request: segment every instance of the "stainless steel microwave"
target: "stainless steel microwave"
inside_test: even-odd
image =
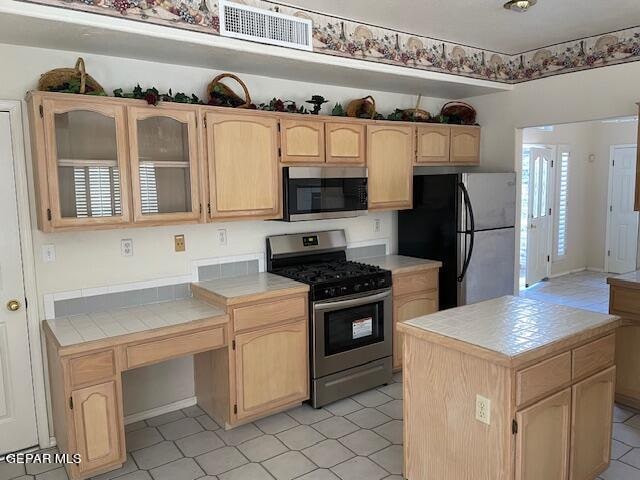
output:
[[[352,217],[366,214],[368,206],[367,171],[366,167],[285,167],[283,171],[283,187],[284,211],[283,220],[291,222],[300,221]]]

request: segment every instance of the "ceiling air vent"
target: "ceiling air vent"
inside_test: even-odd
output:
[[[220,29],[221,35],[275,45],[311,51],[313,47],[312,42],[312,20],[292,16],[239,4],[224,0],[219,0]]]

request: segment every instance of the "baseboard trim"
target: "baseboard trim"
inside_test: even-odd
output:
[[[196,396],[181,400],[165,405],[148,410],[126,416],[124,419],[124,424],[126,425],[167,413],[192,406],[198,403],[197,402]]]
[[[555,278],[575,273],[577,273],[588,270],[587,267],[581,267],[583,268],[574,269],[554,274],[549,276],[548,278]]]
[[[604,268],[591,267],[587,267],[586,270],[589,271],[593,272],[604,273]]]

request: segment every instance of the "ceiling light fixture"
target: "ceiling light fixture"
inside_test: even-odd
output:
[[[525,12],[531,7],[537,3],[537,0],[510,0],[504,4],[504,9],[512,10],[518,12]]]

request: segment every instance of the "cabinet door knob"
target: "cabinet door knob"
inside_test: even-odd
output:
[[[14,299],[7,302],[7,309],[13,312],[14,312],[20,309],[20,303],[16,300]]]

